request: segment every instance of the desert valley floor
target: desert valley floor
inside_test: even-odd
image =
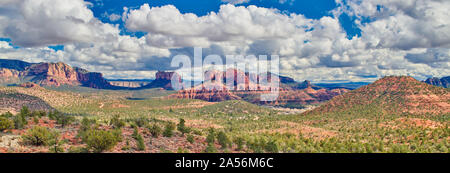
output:
[[[175,92],[159,89],[131,90],[103,90],[81,87],[42,87],[38,86],[18,87],[1,87],[0,91],[2,106],[0,148],[0,152],[117,152],[121,153],[140,152],[278,152],[286,153],[297,152],[437,152],[449,153],[450,144],[449,113],[450,105],[448,89],[441,88],[425,84],[408,77],[386,77],[372,84],[334,98],[328,102],[305,107],[306,110],[294,109],[276,109],[266,106],[260,106],[240,100],[233,100],[217,102],[210,102],[193,99],[174,99],[165,97]],[[32,110],[48,110],[46,112]]]

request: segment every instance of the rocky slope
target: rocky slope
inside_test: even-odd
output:
[[[109,82],[104,79],[101,73],[89,72],[83,69],[75,67],[72,67],[66,64],[60,62],[58,63],[41,63],[33,64],[15,60],[2,60],[0,65],[0,83],[15,84],[25,82],[33,82],[39,85],[44,86],[52,86],[71,85],[84,86],[93,88],[106,89],[110,89],[115,88]]]
[[[351,114],[363,114],[363,112],[380,114],[423,114],[434,115],[450,113],[450,93],[448,89],[446,89],[423,83],[411,77],[402,76],[400,77],[392,76],[380,79],[371,84],[352,91],[340,96],[336,96],[325,104],[309,112],[315,114],[320,114],[338,112],[344,111]]]
[[[0,113],[9,111],[12,112],[17,112],[24,106],[26,106],[32,110],[50,110],[54,109],[51,106],[41,99],[37,97],[30,95],[21,93],[11,90],[1,90],[0,88]]]
[[[446,76],[448,77],[444,77],[440,79],[435,77],[431,78],[429,78],[426,80],[424,82],[429,84],[441,87],[448,88],[450,87],[450,76]]]

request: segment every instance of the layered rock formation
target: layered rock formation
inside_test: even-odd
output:
[[[173,76],[175,80],[176,79],[180,82],[181,82],[181,78],[178,74],[174,72],[169,72],[159,71],[156,73],[156,77],[155,80],[148,84],[140,88],[162,88],[168,90],[173,90],[173,89],[172,85],[171,80]],[[175,78],[174,76],[175,74]]]
[[[214,70],[206,72],[204,76],[205,81],[198,85],[188,89],[181,90],[175,94],[170,95],[169,98],[176,98],[199,99],[209,101],[238,100],[245,100],[249,102],[260,104],[280,105],[287,104],[314,104],[329,100],[335,96],[350,91],[346,89],[337,89],[329,90],[314,86],[308,81],[301,83],[295,82],[292,78],[280,76],[275,76],[278,78],[271,79],[270,74],[268,78],[264,74],[260,75],[249,73],[245,73],[235,69],[229,69],[224,72]],[[271,89],[278,90],[279,94],[278,98],[274,101],[261,101],[260,96],[262,94],[267,94],[271,92]],[[278,86],[270,85],[270,80],[278,80],[280,82]],[[258,84],[259,79],[265,79],[268,83]]]
[[[71,85],[84,86],[93,88],[106,89],[115,88],[107,82],[103,77],[101,73],[89,72],[83,69],[79,68],[73,68],[66,64],[60,62],[58,63],[40,63],[36,64],[26,63],[25,62],[19,63],[15,60],[2,60],[3,64],[0,67],[0,83],[5,83],[33,82],[39,85],[44,86],[52,86]],[[6,62],[13,62],[17,65],[11,65]]]

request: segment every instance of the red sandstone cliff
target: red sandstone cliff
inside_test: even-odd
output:
[[[110,88],[114,87],[108,83],[103,77],[101,73],[89,72],[83,69],[79,68],[74,68],[66,64],[60,62],[58,63],[48,63],[28,64],[30,65],[25,67],[20,71],[15,69],[1,68],[0,71],[0,83],[19,83],[22,81],[27,82],[27,81],[35,83],[42,86],[51,86],[72,85],[83,86],[95,88]]]

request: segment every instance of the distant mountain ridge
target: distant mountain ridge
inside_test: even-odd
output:
[[[441,87],[448,88],[450,87],[450,76],[448,76],[446,77],[440,78],[440,79],[436,77],[426,79],[424,82],[429,84]]]

